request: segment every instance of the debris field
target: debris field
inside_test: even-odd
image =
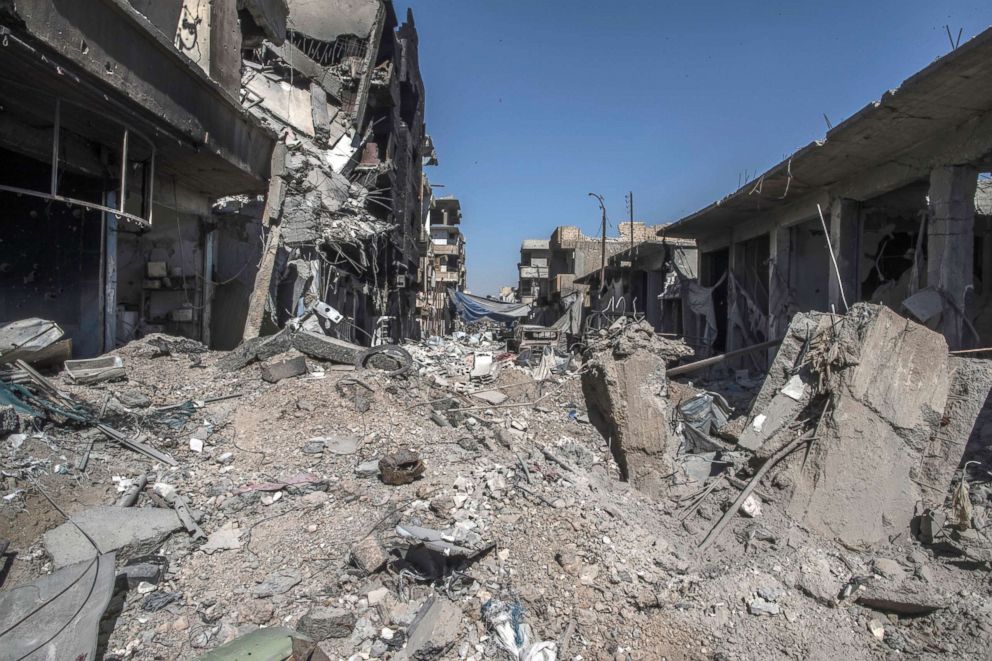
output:
[[[127,659],[241,658],[252,649],[272,659],[680,659],[982,657],[992,630],[989,584],[987,402],[992,376],[986,361],[949,356],[942,336],[877,305],[858,304],[846,315],[796,314],[763,382],[720,378],[720,368],[693,369],[691,348],[655,334],[646,323],[620,322],[590,338],[581,357],[547,353],[528,362],[485,333],[436,338],[379,351],[340,351],[332,361],[298,331],[247,343],[233,352],[210,352],[196,342],[160,335],[137,340],[112,353],[102,372],[42,374],[21,361],[4,375],[2,533],[5,547],[0,602],[0,656]],[[690,363],[682,376],[666,376],[679,363]]]

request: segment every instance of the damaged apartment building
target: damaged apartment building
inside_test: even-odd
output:
[[[277,37],[273,24],[253,20],[270,12],[278,25],[278,3],[264,0],[197,2],[190,0],[89,0],[85,2],[54,2],[50,0],[5,0],[0,3],[0,55],[3,83],[0,95],[0,206],[4,230],[0,248],[0,320],[14,320],[41,317],[61,326],[75,356],[94,356],[142,333],[162,331],[211,342],[219,321],[214,308],[225,305],[223,292],[213,291],[222,232],[211,215],[211,201],[226,195],[264,191],[277,135],[250,115],[239,102],[242,31]]]
[[[695,238],[699,249],[699,286],[707,305],[693,334],[705,336],[717,354],[781,338],[794,314],[807,311],[844,312],[857,301],[879,302],[943,334],[951,349],[985,346],[992,333],[992,202],[992,30],[987,30],[938,60],[827,132],[826,139],[811,143],[727,197],[665,228],[666,235]],[[763,356],[752,354],[756,367],[764,367]]]
[[[431,197],[425,223],[424,256],[422,271],[423,290],[419,297],[421,331],[425,335],[444,335],[454,331],[456,317],[449,292],[466,290],[466,264],[465,239],[461,230],[462,214],[460,201],[453,196]]]
[[[232,348],[247,337],[267,332],[321,300],[339,322],[330,331],[355,342],[414,336],[419,332],[415,311],[422,224],[422,166],[430,146],[424,127],[424,89],[419,72],[417,34],[411,14],[401,26],[390,3],[376,0],[93,0],[85,2],[0,1],[0,52],[5,74],[0,100],[0,149],[4,155],[0,184],[5,231],[0,247],[0,320],[42,318],[58,324],[74,357],[93,356],[155,331],[188,337],[218,348]]]
[[[281,138],[273,157],[273,175],[265,200],[240,198],[222,200],[217,206],[219,217],[239,228],[249,227],[242,240],[256,246],[258,234],[266,234],[264,253],[255,256],[261,267],[241,274],[241,288],[252,292],[231,315],[232,343],[239,339],[267,333],[323,303],[339,337],[365,345],[419,335],[417,298],[423,224],[423,166],[434,154],[424,126],[424,87],[419,71],[417,34],[411,12],[400,26],[391,3],[377,0],[290,0],[286,40],[272,40],[261,35],[246,49],[240,97],[245,108]]]

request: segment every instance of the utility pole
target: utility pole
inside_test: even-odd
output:
[[[606,224],[607,222],[605,204],[602,196],[594,193],[589,193],[588,195],[596,198],[601,208],[602,216],[601,260],[600,281],[600,291],[605,290],[605,274],[606,252],[605,248],[606,242]]]
[[[631,263],[631,270],[633,270],[633,259],[634,237],[633,231],[634,227],[634,217],[633,194],[630,190],[629,194],[630,227],[629,225],[630,233]]]

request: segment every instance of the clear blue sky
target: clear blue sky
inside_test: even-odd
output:
[[[597,232],[600,210],[588,191],[604,194],[613,228],[626,217],[625,193],[634,191],[636,218],[654,224],[674,221],[735,190],[744,171],[761,172],[825,132],[824,113],[835,125],[950,49],[945,23],[955,36],[963,28],[962,42],[992,25],[992,0],[839,0],[835,2],[658,0],[394,0],[401,22],[407,6],[412,6],[420,37],[420,63],[426,87],[427,125],[438,150],[440,166],[427,169],[438,195],[453,194],[461,199],[468,252],[468,287],[477,294],[494,294],[502,284],[515,284],[520,240],[548,237],[555,226],[572,223],[591,235]]]

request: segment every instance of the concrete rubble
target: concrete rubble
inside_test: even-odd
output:
[[[445,337],[403,345],[415,367],[401,372],[374,360],[300,353],[290,331],[229,353],[199,352],[198,367],[161,337],[134,342],[118,350],[127,380],[85,385],[63,372],[27,383],[31,391],[95,415],[143,453],[94,428],[91,417],[66,421],[53,406],[29,418],[31,434],[8,433],[2,444],[6,493],[1,510],[16,562],[5,584],[26,585],[97,556],[81,527],[103,552],[115,552],[118,576],[97,645],[100,654],[125,659],[164,649],[168,659],[245,649],[295,649],[300,658],[481,659],[507,653],[519,659],[753,657],[770,648],[813,658],[824,648],[854,658],[876,658],[891,653],[981,655],[992,622],[981,577],[991,559],[981,527],[989,514],[989,488],[969,461],[979,461],[991,377],[982,360],[949,356],[941,336],[880,306],[858,305],[847,315],[796,314],[763,383],[696,367],[688,345],[655,334],[646,324],[619,322],[588,338],[582,357],[571,357],[541,380],[493,335]],[[272,366],[306,357],[306,378],[265,379]],[[471,377],[471,365],[479,352],[494,358],[486,377]],[[288,633],[251,637],[279,625]],[[147,453],[170,453],[174,467]],[[131,507],[110,506],[125,496]]]

